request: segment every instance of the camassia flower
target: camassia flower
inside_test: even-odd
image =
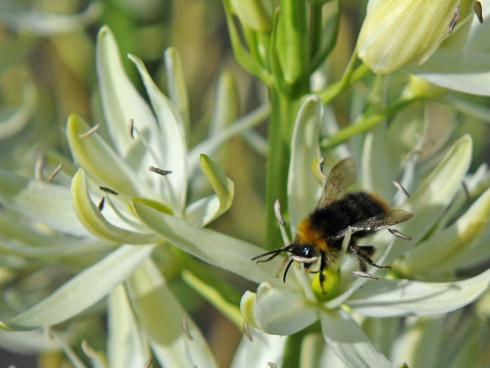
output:
[[[187,99],[178,55],[171,48],[165,54],[171,100],[158,90],[139,58],[130,56],[142,79],[151,103],[151,108],[136,90],[124,72],[115,40],[109,29],[104,26],[99,33],[97,45],[97,68],[105,123],[91,127],[76,115],[69,116],[67,127],[68,143],[78,168],[58,154],[47,152],[45,164],[63,163],[46,179],[41,164],[37,170],[37,179],[30,179],[0,170],[0,201],[2,205],[0,249],[11,254],[13,271],[21,264],[31,268],[29,259],[51,260],[59,259],[78,273],[53,293],[44,290],[28,304],[42,300],[28,309],[2,313],[1,329],[11,331],[28,331],[56,325],[78,315],[108,295],[109,324],[108,357],[111,366],[129,367],[144,366],[151,359],[150,350],[162,366],[186,366],[215,367],[216,363],[202,335],[168,287],[156,263],[151,256],[162,242],[162,237],[147,227],[134,212],[137,204],[155,210],[157,215],[154,220],[158,222],[162,214],[181,219],[188,226],[203,226],[222,214],[230,207],[235,187],[214,161],[202,153],[212,153],[228,138],[262,121],[270,109],[266,104],[228,127],[224,127],[192,150],[188,151],[186,135],[188,115]],[[215,123],[221,126],[232,122],[236,117],[234,95],[229,88],[231,83],[220,83],[221,98],[216,109]],[[215,193],[190,203],[187,197],[192,179],[199,176],[199,165]],[[86,344],[84,350],[89,357],[97,359]],[[13,280],[17,275],[12,271],[8,275]],[[46,339],[41,333],[36,339]]]
[[[487,290],[490,280],[490,270],[464,280],[451,279],[444,282],[428,282],[384,277],[386,270],[370,269],[369,273],[380,279],[375,280],[354,276],[351,271],[356,270],[357,262],[347,255],[343,257],[339,270],[327,270],[326,294],[322,294],[315,285],[318,274],[307,274],[295,263],[285,283],[277,275],[282,263],[277,257],[266,263],[255,264],[250,259],[265,252],[257,247],[211,230],[196,228],[177,218],[163,214],[157,219],[157,210],[142,203],[135,203],[134,208],[141,220],[174,245],[208,262],[260,284],[256,293],[248,291],[242,296],[241,309],[244,320],[249,324],[271,335],[292,335],[319,321],[324,339],[329,347],[347,367],[393,367],[392,363],[375,347],[357,322],[362,316],[379,318],[401,316],[427,316],[440,314],[455,310],[475,300]],[[406,164],[402,179],[403,185],[413,191],[409,198],[397,199],[397,206],[414,214],[413,220],[395,226],[412,237],[412,241],[397,239],[386,231],[378,232],[370,241],[382,254],[375,262],[379,264],[389,264],[409,249],[414,249],[429,237],[436,237],[438,232],[431,232],[444,214],[450,201],[461,189],[461,184],[471,159],[472,141],[467,135],[454,143],[445,156],[421,182],[416,181],[411,160]],[[289,214],[293,233],[296,226],[315,206],[321,185],[312,170],[312,163],[319,162],[319,122],[322,105],[314,98],[308,98],[301,108],[293,135],[291,160],[288,183],[289,193]],[[393,151],[390,162],[372,162],[367,159],[375,157],[388,145],[387,131],[381,130],[366,139],[362,169],[364,174],[363,185],[371,190],[377,179],[383,180],[402,169],[398,165],[410,150],[416,149],[397,142],[398,149]],[[282,355],[271,352],[270,362],[280,364]],[[413,127],[397,124],[393,129],[405,129],[406,136]],[[387,199],[388,188],[381,187],[381,194]],[[479,234],[489,227],[479,227]],[[328,283],[328,277],[339,282]],[[414,161],[417,153],[410,155]],[[478,200],[486,200],[485,194]]]

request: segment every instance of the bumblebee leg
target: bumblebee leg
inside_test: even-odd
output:
[[[326,278],[323,271],[325,270],[326,266],[325,254],[322,251],[320,257],[319,277],[320,286],[323,294],[325,294],[324,283],[324,282]]]
[[[361,260],[366,263],[377,268],[384,269],[389,269],[392,267],[388,265],[379,265],[375,263],[374,262],[371,258],[370,256],[374,253],[374,247],[372,246],[359,246],[355,243],[351,243],[349,247],[350,252],[355,255]]]

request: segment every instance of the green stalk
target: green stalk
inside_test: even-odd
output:
[[[290,99],[285,95],[276,90],[270,90],[272,108],[271,119],[269,126],[269,146],[267,166],[266,201],[266,241],[265,248],[272,249],[282,246],[282,239],[279,231],[274,212],[274,201],[279,200],[284,212],[287,208],[287,178],[289,165],[290,145],[290,140],[292,129],[298,108],[296,102]]]
[[[372,129],[378,124],[414,102],[420,100],[420,98],[413,98],[409,99],[402,99],[389,106],[381,112],[372,114],[363,114],[352,124],[346,127],[335,134],[322,140],[321,145],[321,149],[326,150],[331,149],[348,140],[354,136],[363,133]]]

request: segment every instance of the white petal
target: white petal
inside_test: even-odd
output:
[[[80,313],[100,300],[105,296],[119,283],[125,280],[142,261],[150,255],[154,246],[122,246],[92,266],[88,268],[70,280],[48,297],[24,312],[4,322],[0,322],[0,327],[4,329],[21,330],[31,330],[60,323]]]
[[[144,343],[129,301],[127,295],[126,291],[123,285],[118,285],[111,293],[109,297],[108,304],[108,355],[110,367],[130,368],[135,367],[144,367],[149,358],[149,351],[148,346]]]
[[[29,120],[34,112],[37,100],[37,91],[33,84],[28,84],[24,87],[21,107],[16,110],[7,114],[3,111],[0,111],[0,140],[14,136],[22,130]]]
[[[382,353],[377,350],[375,346],[371,343],[366,335],[353,319],[344,312],[340,310],[336,312],[329,313],[325,312],[320,315],[323,335],[326,341],[329,346],[343,363],[348,367],[363,368],[391,368],[392,364],[388,360]]]
[[[300,293],[296,291],[282,287],[271,287],[268,283],[264,283],[259,286],[257,291],[253,314],[255,318],[254,324],[266,333],[278,335],[290,335],[302,330],[315,322],[318,318],[318,312],[314,306]]]
[[[200,367],[204,368],[217,366],[204,338],[195,324],[186,313],[172,293],[153,261],[148,261],[138,268],[128,281],[129,295],[140,326],[149,339],[150,344],[161,366],[170,367]]]
[[[314,165],[318,165],[320,156],[319,147],[319,127],[321,116],[321,103],[317,97],[309,97],[300,108],[293,132],[291,148],[291,157],[288,175],[288,205],[290,216],[291,228],[296,229],[298,223],[309,214],[316,204],[320,187],[314,175]]]
[[[474,301],[488,289],[490,281],[490,269],[472,278],[460,281],[435,283],[401,280],[381,280],[365,284],[363,289],[359,290],[348,300],[347,304],[360,313],[372,317],[386,317],[416,315],[434,315],[449,312],[460,308]]]
[[[250,341],[248,337],[243,337],[237,350],[230,368],[267,367],[268,362],[274,363],[278,367],[282,365],[282,361],[286,340],[287,338],[283,336],[271,335],[265,333],[257,329],[251,328],[251,335],[252,341]]]
[[[184,251],[193,255],[206,262],[234,273],[247,279],[257,282],[268,281],[275,284],[283,284],[275,275],[280,266],[280,260],[276,259],[270,262],[258,264],[250,259],[264,252],[264,249],[251,244],[209,229],[198,228],[181,219],[166,215],[140,203],[133,203],[135,212],[146,225],[172,244]]]

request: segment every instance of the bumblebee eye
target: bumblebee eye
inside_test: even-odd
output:
[[[313,258],[316,254],[316,253],[313,247],[309,245],[305,245],[307,246],[302,247],[302,257],[309,258]]]

